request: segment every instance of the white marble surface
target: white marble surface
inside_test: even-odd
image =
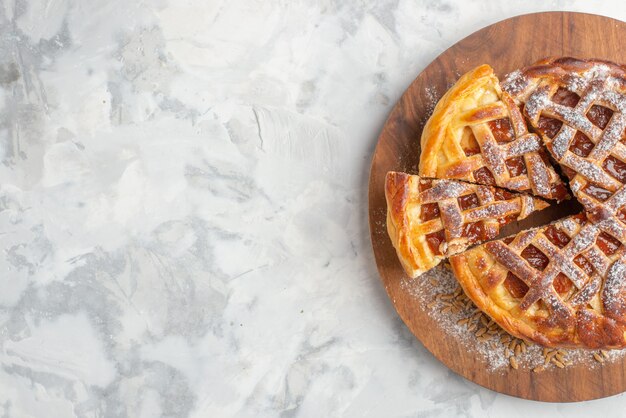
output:
[[[528,402],[493,393],[460,378],[438,363],[409,333],[395,313],[377,277],[367,229],[366,188],[370,158],[382,123],[405,87],[440,51],[478,28],[516,14],[549,9],[582,10],[626,19],[624,1],[437,1],[391,0],[334,1],[248,0],[135,1],[0,0],[0,10],[0,268],[0,417],[179,417],[279,416],[557,417],[623,417],[626,396],[568,405]]]

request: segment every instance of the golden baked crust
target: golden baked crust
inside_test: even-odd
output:
[[[481,65],[460,78],[454,86],[440,99],[422,132],[419,174],[425,177],[459,179],[480,184],[495,185],[512,190],[528,192],[549,199],[562,200],[568,197],[566,189],[548,159],[538,135],[529,132],[520,111],[509,95],[501,90],[499,82],[490,65]]]
[[[584,214],[564,219],[548,226],[521,232],[513,237],[484,244],[450,258],[453,270],[461,286],[478,307],[512,335],[546,346],[563,347],[614,348],[626,346],[626,247],[620,243],[626,241],[626,226],[615,219],[607,219],[597,223],[589,222]]]
[[[548,204],[541,199],[488,186],[477,185],[453,180],[426,180],[414,175],[396,172],[389,172],[386,177],[385,192],[387,203],[387,229],[402,265],[409,276],[415,277],[435,266],[443,259],[466,249],[471,245],[496,237],[502,225],[524,218],[534,211],[544,209]]]
[[[570,186],[575,196],[583,205],[592,219],[600,220],[617,215],[626,220],[626,67],[606,61],[586,60],[565,57],[546,59],[526,68],[511,73],[503,84],[505,91],[509,92],[517,103],[523,106],[523,113],[535,129],[539,131],[552,157],[559,163],[570,180]]]

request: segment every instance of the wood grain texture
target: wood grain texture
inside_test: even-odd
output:
[[[390,298],[405,324],[433,355],[455,372],[480,385],[496,391],[518,397],[542,401],[567,402],[595,399],[626,391],[626,361],[619,361],[590,369],[588,365],[580,364],[563,369],[553,368],[537,374],[527,370],[498,370],[491,373],[481,359],[469,354],[461,343],[443,330],[414,298],[406,294],[400,286],[401,280],[405,276],[385,229],[386,205],[384,195],[384,179],[387,172],[392,170],[416,173],[419,159],[419,138],[424,124],[432,111],[433,98],[438,99],[462,74],[483,63],[491,64],[500,78],[514,69],[529,65],[546,56],[568,56],[605,59],[626,64],[626,49],[622,46],[626,35],[626,23],[609,18],[588,14],[565,12],[547,12],[520,16],[502,21],[478,31],[449,48],[430,64],[411,84],[392,111],[379,138],[371,166],[369,189],[369,217],[372,242],[379,273]]]

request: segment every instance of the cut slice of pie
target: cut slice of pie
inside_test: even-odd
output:
[[[442,259],[465,250],[471,245],[495,238],[503,225],[526,217],[532,212],[546,208],[549,204],[538,198],[493,187],[471,184],[454,180],[431,180],[423,179],[418,176],[397,172],[389,172],[386,177],[385,192],[387,203],[387,229],[402,265],[410,277],[416,277],[440,263]]]
[[[450,259],[454,273],[466,293],[478,307],[512,335],[547,346],[562,347],[610,348],[626,347],[626,247],[621,243],[626,241],[626,225],[613,217],[597,223],[590,222],[583,214],[567,218],[547,226],[521,232],[512,237],[483,244]]]
[[[511,190],[531,193],[548,199],[563,200],[568,197],[568,193],[559,176],[551,165],[538,135],[529,132],[519,109],[509,95],[502,91],[498,80],[490,66],[482,65],[462,76],[458,81],[439,101],[424,128],[421,139],[421,154],[419,172],[420,176],[464,180],[474,183],[499,186]]]
[[[540,132],[552,156],[562,167],[565,174],[569,177],[572,191],[588,212],[592,219],[600,220],[616,215],[626,219],[626,122],[626,67],[605,61],[576,59],[566,57],[545,59],[531,66],[511,73],[503,84],[504,90],[510,93],[516,102],[523,106],[523,112],[534,128]]]

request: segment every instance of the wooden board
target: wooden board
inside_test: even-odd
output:
[[[587,400],[609,396],[626,391],[626,361],[621,360],[590,369],[588,365],[578,364],[563,369],[553,368],[540,373],[510,369],[491,372],[482,359],[468,353],[460,342],[441,328],[417,301],[403,290],[400,284],[404,274],[385,230],[384,178],[387,171],[394,170],[416,173],[419,159],[419,140],[423,126],[433,108],[433,99],[438,100],[461,74],[483,63],[490,63],[500,77],[513,70],[530,64],[546,56],[571,56],[583,58],[600,58],[626,64],[626,48],[622,46],[626,35],[626,23],[597,15],[565,12],[547,12],[520,16],[502,21],[476,32],[449,48],[430,64],[411,84],[392,111],[379,138],[371,166],[369,189],[369,222],[374,252],[381,279],[397,311],[408,327],[433,355],[455,372],[478,384],[501,393],[534,400],[564,402]]]

